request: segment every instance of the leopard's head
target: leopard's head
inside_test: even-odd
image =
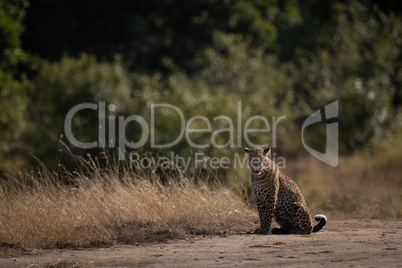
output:
[[[253,175],[258,176],[260,176],[264,170],[266,170],[270,168],[271,164],[269,157],[270,148],[268,147],[266,148],[252,148],[254,149],[245,148],[245,151],[248,157],[248,163],[250,167],[252,170]]]

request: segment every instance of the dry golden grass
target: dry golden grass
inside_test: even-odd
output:
[[[257,220],[256,213],[246,206],[241,199],[228,189],[217,184],[210,188],[205,184],[195,184],[188,180],[172,182],[167,186],[137,176],[127,171],[120,175],[114,171],[103,171],[97,169],[87,176],[81,175],[75,182],[78,187],[73,188],[54,182],[58,179],[46,172],[41,172],[35,176],[31,174],[20,174],[19,178],[3,184],[0,190],[1,205],[0,210],[0,243],[22,248],[49,248],[106,246],[116,243],[135,244],[184,237],[188,234],[212,234],[220,232],[240,231],[251,227]]]

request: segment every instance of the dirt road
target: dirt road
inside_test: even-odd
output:
[[[310,235],[272,235],[268,236],[249,234],[234,234],[218,236],[195,236],[186,240],[178,240],[169,242],[165,244],[155,244],[143,246],[125,246],[121,245],[110,248],[86,250],[56,250],[34,251],[28,255],[12,258],[6,258],[0,259],[0,267],[42,267],[46,264],[59,262],[66,264],[78,263],[83,267],[205,267],[209,266],[230,267],[276,267],[280,266],[301,267],[335,267],[402,267],[402,221],[362,220],[350,220],[346,221],[329,221],[327,226],[318,233]]]

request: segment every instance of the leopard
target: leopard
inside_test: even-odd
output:
[[[251,169],[251,180],[253,193],[256,201],[260,222],[260,227],[255,230],[254,234],[309,234],[317,232],[324,228],[327,223],[327,216],[319,214],[313,218],[318,222],[314,227],[311,215],[303,195],[297,184],[289,177],[280,171],[280,168],[270,158],[271,147],[249,149],[247,146],[244,150],[248,159],[248,164]],[[273,219],[277,222],[280,227],[271,229]]]

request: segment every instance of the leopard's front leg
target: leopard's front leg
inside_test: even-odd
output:
[[[257,199],[257,204],[260,220],[260,228],[259,228],[255,230],[255,234],[269,234],[270,232],[272,221],[274,214],[276,202],[276,194],[272,194],[262,200],[261,199]]]

